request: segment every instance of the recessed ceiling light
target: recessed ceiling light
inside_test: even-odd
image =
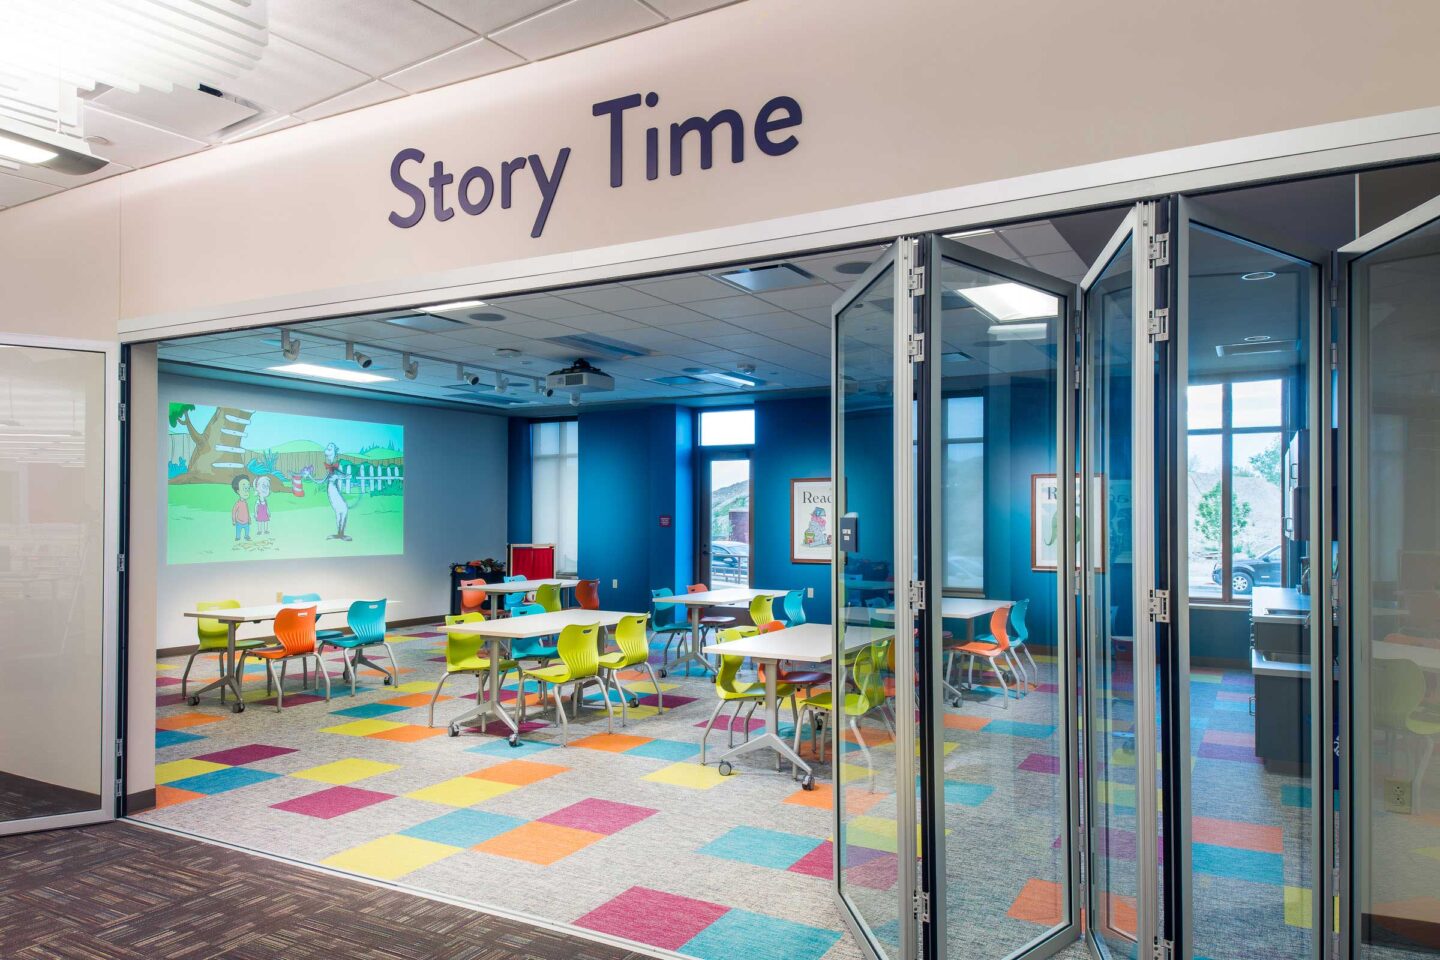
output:
[[[837,264],[834,268],[837,273],[848,275],[858,275],[863,273],[869,268],[870,264],[865,262],[857,261],[851,261]]]
[[[269,371],[350,383],[373,383],[392,380],[393,378],[358,370],[337,368],[307,363],[291,363],[268,367]]]
[[[1054,317],[1059,314],[1059,297],[1013,282],[1004,282],[954,291],[998,321],[1004,323]]]
[[[478,313],[472,313],[468,315],[470,320],[478,322],[500,322],[506,319],[504,314],[492,312],[480,312]]]
[[[502,358],[511,358],[520,356],[521,352],[519,349],[511,347],[501,347],[494,350],[494,356]]]
[[[991,337],[1004,341],[1036,340],[1045,338],[1048,333],[1048,323],[1016,323],[990,326],[988,332]]]
[[[1250,336],[1243,338],[1245,342],[1252,343],[1257,343],[1270,341],[1273,337],[1266,335],[1257,335],[1255,336]]]
[[[107,146],[112,145],[112,141],[104,136],[94,135],[84,136],[84,142],[98,146]]]
[[[485,301],[477,299],[469,299],[424,306],[418,309],[432,313],[438,313],[464,309],[468,308],[486,306]]]
[[[59,156],[58,152],[32,143],[25,142],[0,133],[0,158],[6,159],[25,164],[41,164],[54,159]]]
[[[1248,273],[1242,275],[1240,279],[1247,281],[1255,281],[1272,279],[1278,275],[1273,271],[1256,271]]]

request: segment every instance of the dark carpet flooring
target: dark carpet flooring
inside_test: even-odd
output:
[[[0,943],[5,960],[276,960],[429,960],[638,960],[642,955],[415,896],[355,882],[124,823],[0,838]]]

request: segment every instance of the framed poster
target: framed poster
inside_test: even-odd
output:
[[[832,485],[830,478],[807,478],[791,480],[791,560],[795,563],[830,563],[833,535]]]
[[[1058,477],[1054,474],[1034,474],[1032,478],[1031,503],[1031,549],[1032,569],[1037,571],[1058,570]],[[1095,572],[1105,572],[1104,538],[1106,534],[1105,478],[1097,475],[1092,480],[1092,518],[1091,529],[1099,534],[1092,539],[1092,561]],[[1077,478],[1074,512],[1077,541],[1079,536],[1080,492]]]

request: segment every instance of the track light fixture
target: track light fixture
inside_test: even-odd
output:
[[[569,403],[572,406],[577,408],[580,404],[580,397],[578,393],[571,393]]]
[[[288,330],[282,330],[281,335],[281,341],[282,355],[286,361],[294,362],[298,360],[300,353],[301,346],[300,341],[296,338],[292,338]]]
[[[406,352],[402,354],[402,368],[405,379],[413,381],[418,378],[419,365],[417,360],[413,360],[410,353]]]
[[[495,388],[497,392],[506,392],[510,386],[510,382],[507,376],[502,373],[496,373]]]
[[[466,371],[463,364],[456,364],[456,374],[459,381],[473,387],[478,386],[481,382],[480,375]]]
[[[362,370],[370,368],[373,364],[373,359],[368,355],[356,350],[354,342],[347,342],[346,347],[346,359],[354,363]]]

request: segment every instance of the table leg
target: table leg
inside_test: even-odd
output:
[[[777,771],[782,759],[789,760],[796,773],[803,770],[802,787],[807,790],[814,789],[814,780],[811,768],[778,733],[779,725],[778,677],[779,661],[771,659],[762,660],[765,666],[765,679],[767,726],[765,734],[747,741],[729,750],[719,758],[718,768],[721,774],[727,776],[733,771],[731,759],[742,754],[764,748],[773,749],[777,755]]]
[[[705,671],[711,673],[715,673],[715,667],[701,654],[702,644],[700,633],[700,623],[702,616],[702,609],[697,606],[689,606],[690,633],[688,646],[682,648],[681,655],[673,661],[667,661],[664,665],[664,669],[669,670],[692,661],[700,664]]]
[[[223,703],[224,690],[227,688],[235,694],[235,702],[231,707],[232,712],[237,713],[243,712],[244,706],[239,685],[236,680],[237,674],[237,640],[238,622],[227,622],[227,650],[221,661],[221,675],[214,681],[192,694],[188,701],[192,705],[198,704],[199,697],[213,689],[221,688]]]
[[[508,740],[512,747],[518,746],[519,724],[499,705],[500,681],[501,637],[492,637],[487,639],[490,665],[487,674],[488,699],[477,695],[476,709],[450,723],[449,734],[457,737],[462,726],[483,726],[485,717],[492,716],[506,725],[511,731]],[[523,679],[519,695],[524,696]]]

